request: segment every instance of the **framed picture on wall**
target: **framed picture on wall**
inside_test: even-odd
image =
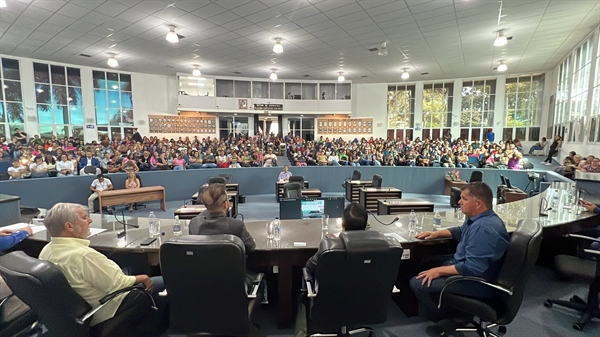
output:
[[[238,99],[238,103],[239,109],[248,109],[248,100],[246,99]]]

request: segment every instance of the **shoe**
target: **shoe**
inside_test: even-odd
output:
[[[547,163],[544,161],[539,163],[545,165]]]
[[[546,165],[548,166],[553,164],[549,163],[545,163],[545,165]]]

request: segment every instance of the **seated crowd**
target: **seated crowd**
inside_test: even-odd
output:
[[[586,158],[574,151],[570,151],[568,156],[563,159],[562,165],[555,169],[556,172],[561,174],[567,178],[574,179],[576,171],[582,172],[600,173],[600,158],[590,154]]]
[[[395,140],[378,138],[346,140],[325,138],[321,137],[314,141],[308,141],[298,137],[294,138],[289,134],[285,138],[287,149],[287,153],[291,163],[296,166],[318,165],[323,166],[413,166],[436,167],[491,167],[520,170],[526,162],[523,158],[521,143],[518,139],[494,143],[489,140],[468,142],[462,139],[451,140],[451,136],[434,140],[430,138],[421,140],[418,136],[414,141],[407,137],[404,141],[399,137]]]

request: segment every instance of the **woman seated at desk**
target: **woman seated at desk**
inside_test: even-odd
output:
[[[137,177],[135,172],[131,171],[128,174],[128,178],[126,179],[125,184],[126,189],[131,189],[140,188],[141,186],[140,180]],[[133,210],[134,203],[130,203],[129,206],[129,212],[132,212]]]

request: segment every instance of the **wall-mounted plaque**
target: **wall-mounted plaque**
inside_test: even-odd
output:
[[[341,134],[372,134],[372,125],[373,121],[372,118],[318,118],[317,121],[318,128],[317,130],[319,134],[326,135],[330,134],[334,135]]]
[[[189,134],[202,133],[213,134],[217,132],[215,128],[216,124],[216,118],[207,116],[204,117],[172,115],[167,116],[153,115],[148,115],[149,125],[149,129],[150,133],[174,133]]]

